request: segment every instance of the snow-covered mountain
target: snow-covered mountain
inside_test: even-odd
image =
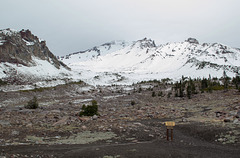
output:
[[[111,43],[106,47],[102,46],[96,47],[87,51],[69,55],[69,56],[60,59],[74,70],[81,73],[82,79],[91,84],[124,84],[147,80],[169,78],[176,80],[181,78],[182,75],[193,78],[202,77],[208,77],[210,75],[214,77],[222,77],[224,69],[226,71],[228,76],[234,76],[238,68],[240,68],[240,49],[232,48],[225,45],[216,43],[212,44],[206,43],[200,44],[196,39],[190,38],[183,42],[173,43],[169,43],[157,46],[153,40],[145,38],[144,39],[130,43],[126,43],[122,42],[118,43]]]
[[[15,31],[10,29],[0,30],[0,79],[15,84],[36,84],[40,85],[43,82],[61,81],[64,83],[65,79],[76,80],[82,80],[93,85],[130,84],[141,81],[168,78],[175,80],[180,79],[182,75],[193,78],[210,76],[221,78],[225,69],[228,76],[233,77],[240,66],[240,49],[229,47],[225,45],[216,43],[212,44],[206,43],[200,44],[196,39],[190,38],[183,42],[171,43],[160,45],[156,45],[153,40],[145,38],[134,42],[116,41],[106,43],[100,46],[96,46],[91,49],[70,54],[64,57],[60,57],[59,60],[50,52],[44,41],[35,36],[28,30]],[[57,85],[59,82],[55,82]]]
[[[62,79],[67,76],[71,75],[70,68],[60,61],[51,53],[46,45],[46,42],[33,35],[30,30],[24,30],[18,31],[10,29],[6,29],[4,30],[0,30],[0,79],[6,81],[11,84],[29,84],[39,82],[41,81]]]
[[[98,56],[103,56],[105,55],[121,49],[125,47],[129,44],[128,43],[124,41],[114,41],[107,43],[103,44],[100,46],[96,46],[91,49],[70,54],[66,56],[63,56],[59,57],[60,60],[67,64],[69,64],[81,61],[86,61],[92,59],[90,60],[100,57]]]

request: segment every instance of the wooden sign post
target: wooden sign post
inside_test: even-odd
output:
[[[167,132],[166,134],[168,142],[169,140],[169,128],[171,131],[171,140],[173,140],[173,127],[175,126],[175,122],[165,122],[165,124],[167,129],[166,133]]]

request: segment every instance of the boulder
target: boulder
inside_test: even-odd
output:
[[[235,124],[240,124],[240,123],[239,119],[236,119],[232,122]]]
[[[95,114],[92,118],[92,120],[97,120],[98,118],[97,114],[96,116]]]
[[[84,130],[88,129],[87,128],[84,124],[81,128]]]

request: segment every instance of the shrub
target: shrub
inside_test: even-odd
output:
[[[159,93],[158,91],[158,96],[162,97],[163,96],[163,92],[161,90]]]
[[[98,101],[94,100],[92,101],[92,105],[86,105],[88,106],[84,105],[83,105],[81,110],[82,110],[79,114],[79,116],[91,116],[98,115],[98,107],[97,102]]]
[[[152,92],[152,97],[155,97],[156,95],[155,91]]]
[[[142,88],[140,87],[138,91],[138,93],[141,93],[142,92]]]
[[[217,85],[215,86],[214,87],[213,85],[212,90],[218,91],[216,90],[224,90],[224,86],[220,86],[219,84],[219,86]]]
[[[187,89],[187,95],[188,99],[191,99],[192,91],[191,92],[191,88],[188,84]]]
[[[131,104],[132,106],[136,104],[135,101],[131,101]]]
[[[0,79],[0,85],[6,85],[7,83],[7,82]]]
[[[171,97],[172,93],[170,91],[167,96],[169,99]]]
[[[38,104],[37,97],[35,96],[34,95],[33,99],[28,102],[26,106],[25,104],[25,108],[28,109],[37,109],[39,105]]]

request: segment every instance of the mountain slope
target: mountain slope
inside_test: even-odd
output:
[[[4,30],[0,30],[0,78],[9,82],[10,83],[17,83],[21,84],[34,82],[39,80],[43,80],[55,78],[61,78],[69,74],[70,68],[63,63],[58,60],[49,50],[47,46],[45,41],[38,39],[38,37],[33,35],[29,30],[25,30],[17,31],[10,29],[6,29]]]
[[[94,59],[100,56],[103,56],[110,53],[121,49],[125,47],[128,43],[124,41],[114,41],[107,43],[103,44],[100,46],[93,47],[92,49],[89,49],[85,51],[82,51],[70,54],[66,56],[59,57],[59,60],[63,61],[64,63],[69,64],[81,61],[86,61],[92,59]]]
[[[229,76],[235,76],[236,69],[240,68],[240,50],[216,43],[212,44],[200,44],[196,39],[190,38],[184,42],[172,43],[156,46],[154,41],[146,38],[132,43],[116,51],[109,52],[108,54],[89,60],[83,61],[75,59],[76,63],[68,62],[66,58],[63,62],[67,63],[74,70],[82,73],[84,79],[85,76],[87,82],[94,84],[98,84],[107,83],[111,84],[116,82],[131,83],[144,80],[168,78],[175,79],[175,80],[179,79],[182,75],[196,78],[199,77],[208,77],[210,75],[214,77],[222,77],[223,71],[225,70]],[[73,54],[70,58],[75,58]],[[84,76],[85,74],[89,75]]]

